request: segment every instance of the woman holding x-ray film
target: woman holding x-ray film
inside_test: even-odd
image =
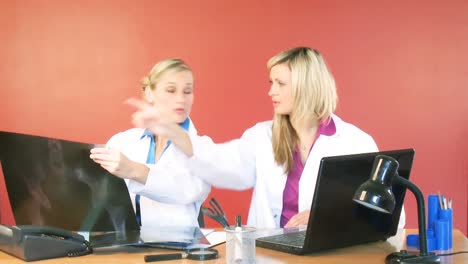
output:
[[[140,225],[147,226],[198,226],[197,218],[201,204],[206,198],[210,191],[210,186],[191,173],[187,167],[187,156],[171,144],[170,139],[158,133],[153,134],[148,129],[134,128],[114,135],[108,142],[105,148],[92,148],[90,157],[108,171],[116,176],[126,180]],[[191,135],[196,135],[196,130],[189,116],[193,102],[193,78],[192,71],[186,63],[178,59],[167,59],[156,64],[142,82],[142,87],[145,100],[153,108],[164,112],[168,122],[175,124]]]
[[[156,133],[163,133],[190,157],[189,166],[194,174],[217,187],[235,189],[243,189],[254,188],[249,212],[248,225],[264,228],[289,227],[307,225],[321,157],[379,151],[373,138],[355,126],[344,121],[334,114],[337,102],[337,96],[334,79],[320,53],[316,50],[304,47],[299,47],[281,52],[269,60],[267,66],[270,72],[270,89],[268,93],[272,100],[274,111],[274,117],[272,121],[261,122],[245,131],[241,138],[222,144],[216,144],[209,138],[188,134],[178,127],[169,123],[162,112],[156,111],[143,102],[133,99],[128,101],[139,109],[133,116],[133,121],[136,126],[147,127]],[[405,218],[403,210],[400,222],[400,227],[404,226]]]

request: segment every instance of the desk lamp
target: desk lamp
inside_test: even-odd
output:
[[[440,257],[432,253],[428,253],[426,235],[425,210],[423,194],[417,186],[404,178],[398,175],[398,171],[399,163],[394,158],[384,155],[379,155],[375,157],[371,174],[370,179],[361,185],[356,191],[353,198],[354,201],[364,206],[384,213],[391,214],[395,207],[395,198],[390,187],[394,184],[398,184],[410,190],[415,195],[418,211],[418,221],[420,250],[419,255],[413,255],[404,250],[399,252],[395,252],[387,256],[385,263],[389,264],[394,263],[440,263]]]

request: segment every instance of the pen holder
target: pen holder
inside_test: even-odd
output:
[[[429,252],[434,251],[438,249],[437,242],[434,232],[432,229],[428,229],[426,234],[427,242],[427,248]],[[406,242],[408,247],[414,247],[419,249],[419,235],[417,234],[411,234],[407,236],[407,238]]]
[[[239,227],[231,226],[225,228],[226,234],[226,263],[244,263],[248,264],[255,263],[255,228],[251,227]]]
[[[435,221],[435,235],[437,239],[437,249],[440,250],[448,250],[449,248],[449,225],[447,220],[440,219]]]
[[[449,249],[453,247],[453,213],[452,209],[440,209],[439,212],[439,220],[442,220],[447,222],[448,230],[447,238],[448,242],[448,247]]]
[[[427,228],[431,230],[434,230],[435,226],[434,225],[435,221],[439,218],[439,207],[440,209],[439,202],[439,196],[437,195],[432,194],[428,196],[428,215]]]
[[[433,194],[428,196],[428,208],[427,243],[428,251],[441,250],[447,250],[453,248],[453,213],[452,209],[444,209],[440,208],[439,199],[438,195]],[[415,234],[409,234],[406,241],[408,247],[415,247],[419,249],[419,235]]]

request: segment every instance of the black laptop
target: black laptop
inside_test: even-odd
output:
[[[140,230],[125,181],[112,175],[89,158],[90,150],[94,145],[58,139],[0,131],[0,177],[3,175],[12,213],[16,225],[27,225],[50,226],[78,232],[84,236],[94,248],[118,245],[138,245],[181,249],[190,248],[196,245],[202,246],[209,244],[199,227],[184,226],[180,227],[147,227]]]
[[[398,174],[404,178],[409,179],[414,156],[414,149],[399,150],[329,157],[322,158],[318,174],[308,225],[301,230],[300,228],[284,229],[272,231],[274,235],[257,238],[256,242],[257,246],[295,254],[305,254],[323,250],[338,248],[359,244],[384,240],[396,234],[406,190],[399,186],[393,186],[392,190],[395,196],[396,206],[393,214],[385,214],[368,208],[354,202],[352,198],[356,189],[363,183],[369,179],[374,159],[378,155],[387,155],[396,159],[399,163]]]
[[[51,226],[74,231],[90,232],[89,240],[95,246],[132,243],[138,242],[139,236],[139,228],[125,181],[110,174],[89,158],[90,150],[94,145],[51,138],[0,131],[0,160],[8,196],[16,225],[28,225]]]

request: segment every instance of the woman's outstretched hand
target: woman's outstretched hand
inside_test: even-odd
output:
[[[132,116],[132,122],[134,126],[141,128],[149,129],[154,134],[168,139],[187,155],[189,157],[193,155],[193,151],[190,138],[186,132],[180,126],[180,125],[170,120],[170,116],[169,113],[160,108],[155,107],[142,100],[131,98],[125,101],[125,103],[136,108],[136,112]]]
[[[132,122],[134,126],[141,128],[149,129],[153,134],[161,136],[169,139],[172,135],[173,129],[178,125],[168,119],[169,114],[165,112],[162,108],[158,108],[153,106],[142,100],[132,98],[125,100],[125,103],[132,106],[138,110],[132,115]]]

